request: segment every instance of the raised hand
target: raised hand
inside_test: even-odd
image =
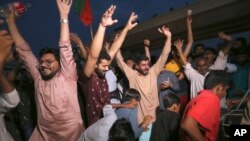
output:
[[[150,40],[148,39],[144,39],[144,45],[146,46],[150,46]]]
[[[183,40],[179,39],[175,41],[174,44],[174,46],[178,49],[176,50],[182,49],[183,44]]]
[[[84,44],[82,42],[81,40],[76,33],[70,33],[70,40],[74,43],[79,46]]]
[[[160,86],[162,90],[167,89],[173,87],[173,83],[169,81],[164,81]]]
[[[136,21],[138,17],[138,15],[137,15],[133,12],[132,12],[128,20],[127,24],[125,28],[128,28],[126,29],[130,30],[135,27],[138,23],[134,21]]]
[[[67,18],[68,15],[71,7],[72,3],[73,0],[56,0],[57,2],[57,4],[61,18]]]
[[[219,32],[218,34],[219,38],[220,38],[227,41],[232,41],[232,37],[231,36],[226,34],[223,32]]]
[[[163,28],[158,28],[158,31],[163,34],[167,37],[171,37],[171,33],[168,27],[164,26],[161,27]]]
[[[108,26],[113,25],[113,24],[118,22],[118,20],[117,19],[113,20],[112,17],[113,13],[115,12],[116,6],[112,5],[111,5],[109,9],[107,10],[106,11],[103,15],[101,21],[101,25],[105,27]]]
[[[193,17],[189,16],[187,18],[187,24],[192,24],[192,18]]]
[[[10,4],[9,8],[10,12],[9,10],[10,13],[7,15],[6,16],[6,22],[10,23],[11,22],[15,22],[15,20],[18,16],[18,13],[12,4],[11,6]]]

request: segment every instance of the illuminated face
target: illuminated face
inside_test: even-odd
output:
[[[110,61],[106,60],[107,59],[102,59],[100,63],[96,65],[95,71],[97,75],[101,78],[104,78],[105,76],[105,72],[109,70],[109,67]]]
[[[149,65],[149,60],[144,60],[140,62],[137,66],[137,70],[140,74],[145,75],[147,75],[149,71],[150,66]]]
[[[40,58],[40,59],[38,63],[38,66],[37,66],[43,80],[48,80],[52,79],[55,75],[60,69],[60,65],[58,61],[56,59],[54,55],[55,54],[49,53],[45,54]]]

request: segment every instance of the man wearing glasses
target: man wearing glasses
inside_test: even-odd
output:
[[[35,97],[37,109],[37,125],[30,138],[29,141],[50,141],[54,140],[67,141],[76,141],[82,133],[84,129],[77,97],[77,78],[76,65],[73,56],[72,49],[70,44],[69,33],[68,16],[72,2],[72,0],[56,0],[59,11],[60,19],[60,29],[59,50],[46,48],[41,50],[39,55],[40,57],[39,62],[35,57],[28,44],[23,38],[19,32],[16,25],[15,20],[16,17],[14,9],[11,13],[7,18],[7,22],[12,36],[15,42],[17,51],[21,60],[25,63],[26,68],[34,79],[35,87]]]

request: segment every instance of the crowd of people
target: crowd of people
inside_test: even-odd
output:
[[[90,47],[86,47],[77,33],[70,33],[69,14],[72,4],[72,0],[56,0],[59,15],[60,31],[58,47],[52,48],[44,48],[40,50],[38,59],[34,54],[29,44],[24,38],[18,28],[16,21],[20,18],[15,9],[10,7],[10,14],[5,18],[9,29],[0,29],[0,141],[7,141],[108,141],[182,141],[227,140],[220,131],[221,119],[222,115],[234,108],[241,102],[243,96],[248,94],[250,82],[250,46],[244,37],[234,39],[229,35],[219,31],[218,36],[223,42],[220,46],[211,48],[201,44],[196,44],[192,50],[193,42],[192,19],[190,15],[186,18],[187,32],[187,44],[181,39],[172,42],[171,30],[166,26],[159,27],[158,30],[165,40],[162,51],[157,60],[153,60],[150,54],[150,39],[142,40],[144,51],[135,54],[121,48],[128,32],[137,26],[138,15],[132,12],[124,28],[116,33],[115,37],[108,39],[105,34],[106,29],[119,21],[112,18],[117,6],[112,5],[103,13],[97,30],[94,36]],[[250,124],[249,112],[250,106],[249,95],[244,99],[246,111],[242,119],[242,124]],[[16,62],[15,68],[8,70],[4,69],[9,62]]]

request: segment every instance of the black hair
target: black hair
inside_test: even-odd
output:
[[[149,59],[145,54],[141,55],[143,54],[138,54],[136,57],[135,62],[137,65],[141,63],[141,61],[149,61]]]
[[[236,41],[240,41],[242,45],[243,46],[247,45],[247,39],[243,37],[239,37],[234,40]]]
[[[173,60],[174,58],[175,60],[174,56],[177,55],[177,51],[178,52],[175,46],[173,45],[171,45],[171,50],[168,56],[167,60],[165,64],[166,64]]]
[[[134,141],[135,139],[135,137],[134,132],[132,128],[131,123],[124,118],[122,118],[115,121],[115,122],[110,129],[109,133],[109,137],[108,141]]]
[[[41,58],[44,54],[53,54],[54,55],[56,60],[59,61],[60,61],[59,49],[54,48],[50,48],[46,47],[46,48],[41,49],[39,53],[39,57]]]
[[[140,101],[141,97],[139,92],[135,89],[131,88],[127,89],[124,93],[123,101],[125,101],[123,102],[130,101],[132,99],[137,99],[135,100]]]
[[[205,78],[204,85],[204,89],[212,89],[216,86],[220,84],[224,85],[225,86],[230,86],[230,75],[226,72],[222,70],[213,70],[211,71],[210,71],[208,75]]]
[[[205,49],[205,52],[208,51],[212,52],[216,57],[218,53],[217,52],[214,48],[208,47]]]
[[[100,53],[96,64],[97,64],[101,63],[101,60],[104,60],[102,59],[110,61],[111,59],[110,55],[108,54],[106,50],[102,49]]]
[[[163,97],[163,103],[165,108],[169,108],[170,107],[174,104],[180,104],[181,102],[179,97],[174,93],[170,93],[166,95]]]
[[[205,45],[201,43],[198,44],[197,43],[194,47],[194,52],[196,49],[196,48],[201,46],[201,48],[202,46],[205,51]]]

